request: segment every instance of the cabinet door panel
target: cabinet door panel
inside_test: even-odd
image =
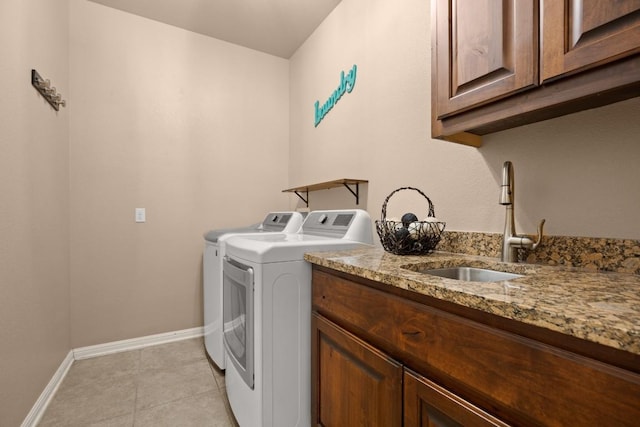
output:
[[[455,427],[470,426],[485,427],[508,426],[506,424],[447,390],[415,372],[405,369],[404,380],[404,427]]]
[[[312,320],[312,425],[331,427],[351,426],[390,427],[402,425],[402,366],[373,347],[318,315],[314,314]]]
[[[594,67],[640,52],[640,0],[613,1],[609,0],[570,0],[566,1],[544,0],[542,8],[542,29],[541,80],[547,81],[560,76]]]
[[[437,84],[434,88],[437,92],[435,108],[438,119],[459,111],[474,107],[519,91],[536,84],[538,79],[537,68],[538,57],[537,28],[537,3],[531,0],[435,0],[431,7],[434,15],[432,34],[436,41],[433,53]]]

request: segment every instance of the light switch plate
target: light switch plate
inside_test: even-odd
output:
[[[135,208],[135,222],[139,223],[143,223],[146,222],[146,209],[144,208]]]

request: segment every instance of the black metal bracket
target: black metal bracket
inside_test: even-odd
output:
[[[305,203],[308,208],[309,204],[309,201],[308,203],[309,198],[308,194],[308,190],[305,191],[306,196],[306,200],[298,191],[294,191],[295,194]]]
[[[355,183],[355,187],[356,191],[354,192],[351,187],[347,183],[343,183],[344,187],[345,187],[353,194],[356,199],[356,205],[360,204],[359,203],[359,183]]]

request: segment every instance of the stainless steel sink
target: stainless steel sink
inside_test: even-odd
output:
[[[480,282],[494,282],[514,279],[524,277],[523,275],[492,270],[473,267],[459,266],[461,267],[457,267],[434,269],[425,269],[420,272],[445,278],[465,281]]]

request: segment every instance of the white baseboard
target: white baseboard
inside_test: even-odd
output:
[[[69,352],[52,378],[38,399],[21,425],[21,427],[33,427],[37,425],[58,388],[75,360],[80,360],[110,354],[132,350],[178,341],[194,338],[202,337],[204,329],[202,326],[194,328],[130,339],[74,349]]]
[[[69,352],[49,382],[28,414],[21,425],[21,427],[28,427],[37,426],[51,400],[56,392],[74,361],[73,351],[69,351]]]
[[[146,347],[194,338],[203,337],[203,327],[197,327],[195,328],[159,334],[124,340],[84,347],[77,348],[73,350],[74,359],[79,360],[121,352],[144,348]]]

